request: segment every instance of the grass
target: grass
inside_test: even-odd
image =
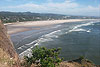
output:
[[[15,63],[13,59],[12,58],[11,59],[9,55],[0,48],[0,66],[3,67],[12,67]]]

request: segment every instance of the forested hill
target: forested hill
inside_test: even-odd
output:
[[[44,20],[54,20],[67,19],[96,19],[100,18],[100,17],[96,17],[84,16],[75,16],[65,15],[57,14],[43,13],[38,13],[24,12],[0,12],[0,19],[1,19],[3,23],[7,23],[11,22],[9,23],[14,22],[18,22],[27,21],[31,21]]]

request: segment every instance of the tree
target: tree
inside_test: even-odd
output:
[[[32,51],[32,56],[31,57],[25,56],[25,59],[29,67],[30,65],[31,67],[32,63],[34,63],[32,64],[37,63],[37,65],[40,65],[42,67],[55,67],[56,65],[60,65],[58,64],[63,60],[57,56],[60,54],[60,50],[62,50],[60,48],[56,48],[48,49],[44,47],[40,47],[40,49],[37,45]]]

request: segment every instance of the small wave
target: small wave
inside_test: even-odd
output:
[[[91,32],[91,29],[90,29],[88,30],[87,31],[87,32]]]
[[[34,45],[39,45],[39,43],[49,41],[53,41],[53,38],[58,38],[58,36],[61,31],[62,30],[59,30],[55,31],[45,35],[43,35],[38,39],[36,44]]]
[[[25,37],[19,41],[18,42],[16,45],[17,45],[22,41],[32,36],[34,34],[30,35],[26,37]]]
[[[30,56],[31,54],[31,50],[34,46],[39,45],[40,45],[40,43],[48,41],[52,41],[54,37],[55,38],[58,38],[58,34],[59,36],[61,34],[61,30],[56,30],[58,31],[55,31],[45,35],[43,35],[39,38],[37,40],[30,42],[32,43],[24,44],[27,45],[34,45],[23,52],[18,55],[21,57],[26,56]],[[22,49],[22,47],[17,48],[20,49]]]
[[[22,49],[22,47],[18,47],[20,48],[16,48],[18,49]]]
[[[23,46],[22,46],[16,49],[18,49],[26,48],[26,47],[24,44]]]
[[[33,44],[37,42],[37,40],[33,41],[30,43],[24,45],[28,45],[26,46]]]
[[[57,38],[59,37],[55,34],[61,32],[61,30],[57,30],[57,31],[52,32],[48,34],[41,36],[44,37],[49,38],[52,37]]]
[[[81,29],[76,29],[74,30],[73,31],[80,31],[87,32],[91,32],[91,29],[87,30],[86,29],[82,29],[80,28]],[[70,31],[71,32],[72,32],[72,30]],[[68,32],[67,31],[67,33],[68,33]]]
[[[29,57],[32,56],[32,52],[31,54],[32,50],[30,50],[34,47],[32,46],[33,47],[29,48],[21,53],[19,55],[20,58],[24,58],[22,57],[27,56]]]
[[[84,29],[74,29],[76,30],[72,30],[75,31],[87,31]]]
[[[81,31],[92,32],[89,30],[82,29],[80,28],[84,26],[93,25],[94,23],[98,23],[96,22],[90,22],[83,24],[75,26],[75,27],[67,32],[66,33],[66,34],[74,31]]]
[[[58,25],[52,28],[57,28],[61,26],[62,25]]]

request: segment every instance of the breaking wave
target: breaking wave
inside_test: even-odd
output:
[[[60,35],[67,34],[73,32],[77,31],[76,32],[82,31],[85,32],[91,32],[91,29],[87,29],[89,30],[81,28],[84,26],[93,25],[94,23],[98,23],[96,22],[88,22],[88,23],[77,25],[73,27],[73,28],[68,30],[68,31],[63,32],[64,29],[58,30],[45,35],[43,35],[36,40],[31,42],[27,44],[24,44],[28,46],[29,45],[34,45],[23,52],[18,55],[21,57],[22,57],[26,55],[27,56],[31,56],[31,50],[34,46],[39,45],[40,45],[40,43],[49,41],[53,41],[54,38],[59,38]],[[17,49],[21,49],[26,46],[22,46]],[[60,26],[59,24],[57,27]],[[29,37],[30,37],[30,36],[29,35]],[[26,38],[27,38],[27,37],[26,36]]]

